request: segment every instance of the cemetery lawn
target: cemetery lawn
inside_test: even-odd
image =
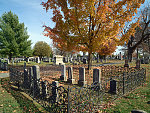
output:
[[[148,64],[142,64],[141,67],[146,68],[146,73],[147,77],[146,84],[144,84],[143,88],[142,86],[136,89],[136,90],[129,94],[122,97],[123,98],[118,99],[115,101],[114,102],[111,106],[108,107],[110,108],[106,108],[103,112],[110,113],[129,113],[133,110],[143,110],[147,112],[148,113],[150,113],[150,65]],[[134,64],[136,63],[130,63],[131,66],[135,66]]]
[[[34,105],[32,101],[27,99],[27,98],[20,93],[21,92],[17,90],[12,88],[11,86],[10,88],[9,79],[10,78],[0,78],[0,113],[24,113],[22,112],[27,113],[41,113],[38,108]]]

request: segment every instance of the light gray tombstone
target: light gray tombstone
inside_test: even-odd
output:
[[[87,82],[86,80],[85,82],[85,68],[81,67],[79,69],[79,79],[78,84],[79,86],[83,86],[88,83]]]
[[[68,67],[68,80],[67,81],[72,84],[75,84],[75,79],[73,79],[73,71],[72,67]]]
[[[33,72],[33,97],[36,97],[38,94],[39,96],[40,90],[39,86],[38,81],[40,77],[40,69],[38,65],[34,65],[36,66],[32,66]]]
[[[97,82],[100,83],[101,79],[101,70],[99,69],[93,69],[93,83]]]
[[[61,65],[61,73],[60,80],[65,81],[67,81],[66,74],[66,66],[65,65]]]

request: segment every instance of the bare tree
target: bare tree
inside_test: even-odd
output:
[[[130,62],[132,59],[132,55],[134,51],[135,51],[137,47],[142,47],[143,51],[145,51],[149,52],[150,50],[150,41],[149,43],[150,39],[150,7],[148,4],[148,6],[144,8],[145,9],[141,11],[141,17],[140,26],[136,28],[136,31],[135,36],[131,36],[127,46],[128,46],[128,58]]]

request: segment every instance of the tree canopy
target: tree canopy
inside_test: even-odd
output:
[[[122,29],[125,25],[125,23],[132,20],[132,16],[137,12],[137,8],[139,8],[142,2],[143,4],[145,0],[112,0],[47,0],[47,2],[43,2],[43,7],[45,7],[47,12],[49,9],[53,10],[53,15],[52,19],[55,23],[55,27],[53,28],[46,26],[45,27],[45,32],[46,30],[45,36],[47,36],[51,38],[52,39],[55,46],[67,51],[75,50],[86,51],[89,53],[88,63],[88,67],[89,69],[92,63],[91,56],[93,52],[97,52],[101,46],[107,45],[109,46],[107,42],[113,41],[118,45],[123,45],[125,41],[128,41],[129,36],[134,34],[135,30],[135,28],[138,24],[137,25],[138,22],[132,24],[129,30],[123,35],[119,35],[122,31]]]
[[[45,56],[49,57],[52,53],[53,53],[51,48],[47,43],[43,41],[41,41],[37,42],[34,46],[33,51],[33,55],[38,56],[41,58]]]
[[[31,40],[28,40],[29,36],[27,33],[27,27],[26,29],[24,23],[20,23],[19,20],[18,16],[15,14],[14,14],[10,11],[5,13],[0,17],[0,53],[4,55],[8,55],[10,60],[14,56],[28,56],[32,54],[31,45]]]

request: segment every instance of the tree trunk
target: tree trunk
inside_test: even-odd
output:
[[[129,62],[132,62],[132,56],[133,52],[132,49],[128,49],[128,58]]]
[[[91,70],[92,64],[92,53],[88,53],[88,70]]]
[[[11,63],[12,54],[9,54],[9,60]]]

